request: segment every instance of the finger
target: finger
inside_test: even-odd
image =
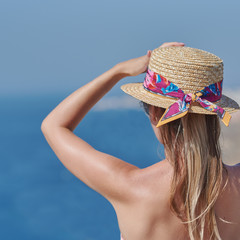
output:
[[[161,45],[184,45],[184,43],[180,42],[166,42]]]
[[[177,44],[185,44],[182,42],[172,42],[170,43]]]
[[[163,43],[166,44],[185,44],[182,42],[165,42],[167,43]]]
[[[147,55],[149,58],[151,55],[152,51],[150,50],[148,50]]]
[[[165,43],[162,45],[163,47],[170,46],[183,46],[186,44],[179,42],[169,42]]]
[[[173,45],[180,45],[178,46],[184,45],[185,45],[185,44],[181,42],[177,42]]]

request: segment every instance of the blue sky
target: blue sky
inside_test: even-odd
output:
[[[86,1],[76,0],[0,0],[0,27],[1,31],[0,44],[0,64],[1,68],[0,75],[1,83],[0,94],[11,96],[63,94],[69,94],[76,89],[94,78],[119,62],[145,54],[148,49],[154,49],[164,42],[169,41],[178,41],[183,42],[188,46],[197,48],[212,52],[224,60],[224,87],[232,89],[240,88],[239,66],[240,46],[240,33],[239,29],[240,17],[240,1],[202,1],[196,2],[192,1],[128,0],[117,1],[111,0],[90,0]],[[115,96],[122,94],[119,86],[124,83],[134,81],[142,81],[143,76],[133,78],[127,78],[117,85],[108,95]]]

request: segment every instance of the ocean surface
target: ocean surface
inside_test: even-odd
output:
[[[44,96],[0,98],[0,157],[0,240],[7,240],[107,240],[105,239],[118,240],[120,234],[115,213],[108,201],[88,187],[74,176],[62,165],[46,142],[40,130],[41,123],[44,118],[65,96]],[[163,150],[155,138],[148,119],[141,110],[120,110],[91,111],[76,129],[75,133],[97,149],[113,155],[142,168],[155,163],[164,158]]]

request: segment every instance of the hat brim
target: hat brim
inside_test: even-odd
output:
[[[169,107],[171,105],[177,101],[178,99],[163,96],[156,93],[157,94],[148,91],[144,89],[143,84],[144,83],[130,83],[121,86],[121,89],[126,93],[139,100],[154,106],[165,108]],[[224,95],[222,95],[221,99],[218,101],[213,103],[219,106],[228,112],[231,113],[238,111],[240,108],[237,102],[230,98]],[[193,102],[190,107],[189,112],[212,115],[212,114],[217,114],[215,113],[207,110],[202,107],[199,103],[195,102]]]

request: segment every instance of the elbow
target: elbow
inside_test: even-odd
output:
[[[41,124],[41,131],[43,135],[49,144],[50,140],[54,134],[54,127],[48,120],[44,119]]]
[[[47,118],[46,118],[42,121],[41,126],[41,130],[44,136],[46,136],[46,135],[50,130],[51,129],[52,129],[51,125]]]
[[[53,135],[52,131],[53,129],[50,124],[46,119],[44,119],[41,124],[41,131],[45,139],[50,146],[52,146],[49,144],[53,141],[51,141]]]
[[[47,124],[45,119],[44,119],[41,124],[41,130],[44,135],[45,135],[45,134],[47,130],[46,131],[47,127]]]
[[[41,131],[45,137],[45,138],[49,137],[48,138],[52,136],[53,135],[54,135],[58,132],[59,132],[60,129],[62,129],[62,127],[58,125],[51,119],[47,117],[42,121],[41,126]]]

